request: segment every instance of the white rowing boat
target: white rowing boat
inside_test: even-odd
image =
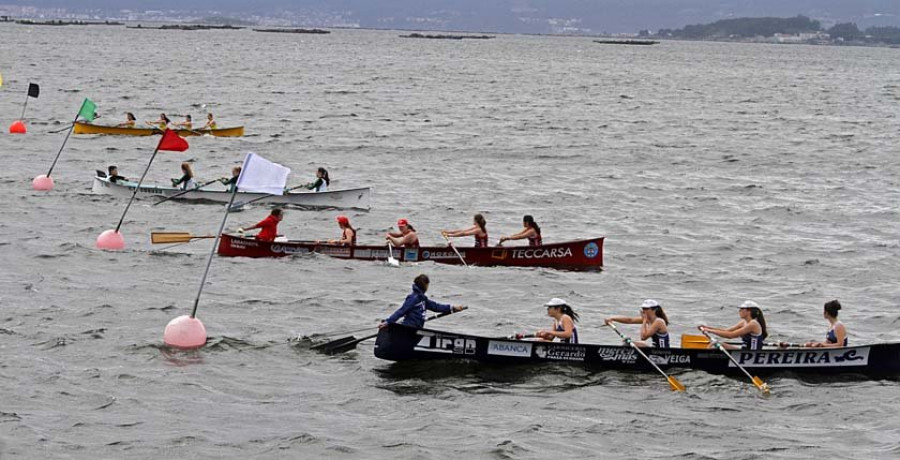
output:
[[[306,208],[358,209],[369,210],[371,201],[372,191],[370,187],[322,192],[305,191],[296,193],[292,192],[279,196],[270,196],[259,193],[249,193],[239,192],[235,198],[235,205],[248,202],[252,200],[256,203],[289,205]],[[130,197],[137,186],[136,182],[124,181],[110,182],[108,178],[95,176],[93,181],[92,192],[98,194],[106,194],[124,197]],[[228,203],[231,194],[224,189],[220,184],[214,184],[219,190],[192,190],[177,197],[172,200],[201,201]],[[137,198],[144,198],[151,196],[162,198],[169,198],[184,191],[176,187],[142,184],[137,194]]]

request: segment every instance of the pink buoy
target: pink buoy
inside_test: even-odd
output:
[[[9,133],[14,134],[25,134],[27,131],[26,126],[22,120],[16,120],[10,125],[9,129]]]
[[[99,235],[96,241],[96,246],[98,249],[111,250],[121,250],[125,248],[125,243],[124,238],[121,233],[114,230],[106,230]]]
[[[54,182],[52,178],[45,175],[39,175],[33,179],[32,184],[34,190],[41,191],[48,191],[54,189]]]
[[[164,343],[168,346],[183,349],[192,349],[204,346],[207,340],[206,328],[198,318],[192,318],[188,315],[184,315],[171,320],[167,325],[164,332]]]

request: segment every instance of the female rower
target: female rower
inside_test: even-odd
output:
[[[116,127],[133,128],[137,122],[134,114],[130,112],[126,112],[126,121],[122,123],[117,124]]]
[[[243,168],[239,166],[237,166],[232,168],[232,178],[226,178],[224,177],[219,179],[220,182],[227,187],[227,192],[233,192],[235,188],[242,169]]]
[[[270,242],[275,240],[277,236],[277,228],[278,224],[283,218],[283,210],[275,207],[267,217],[253,226],[246,228],[238,228],[238,233],[243,234],[245,231],[259,228],[260,232],[256,236],[256,240]]]
[[[118,175],[118,171],[117,166],[111,164],[108,168],[108,174],[107,176],[110,182],[115,183],[119,181],[129,181],[126,177]]]
[[[171,120],[167,117],[165,113],[161,113],[159,119],[154,121],[148,121],[147,124],[153,125],[157,125],[161,130],[167,129],[171,127]]]
[[[330,184],[330,180],[328,172],[324,167],[318,167],[316,174],[316,181],[312,183],[307,184],[306,188],[310,190],[314,190],[317,192],[327,192]]]
[[[831,327],[826,334],[824,342],[816,342],[814,341],[808,342],[803,346],[810,347],[844,347],[848,346],[848,339],[846,329],[842,323],[838,319],[838,313],[841,308],[841,305],[838,300],[833,300],[824,304],[824,310],[823,314],[825,319],[830,323]]]
[[[419,241],[416,231],[413,226],[408,223],[407,219],[399,219],[397,223],[399,231],[397,232],[387,232],[385,239],[391,242],[394,247],[419,247]]]
[[[473,219],[473,225],[467,229],[457,230],[446,230],[442,231],[442,235],[449,238],[469,236],[473,236],[475,240],[475,244],[474,247],[479,248],[488,247],[488,233],[486,229],[486,222],[482,214],[476,214]]]
[[[200,129],[211,129],[209,130],[217,129],[217,125],[214,119],[214,117],[212,113],[208,113],[207,117],[207,121],[206,124]]]
[[[336,220],[342,230],[342,234],[340,240],[329,240],[328,244],[337,244],[347,246],[356,246],[356,229],[351,226],[349,219],[343,215],[338,215]]]
[[[507,236],[501,236],[499,242],[500,246],[504,241],[511,240],[528,239],[530,247],[538,247],[542,246],[541,228],[536,223],[531,215],[525,215],[523,218],[523,230],[515,234]]]
[[[764,344],[764,340],[767,336],[766,322],[762,310],[756,302],[750,301],[745,301],[739,308],[739,315],[741,319],[738,323],[733,326],[726,329],[710,327],[705,325],[697,326],[701,331],[717,335],[724,338],[741,338],[743,343],[740,347],[728,344],[722,344],[727,349],[761,350]]]
[[[571,307],[563,300],[558,298],[553,298],[545,305],[547,308],[547,315],[554,319],[552,327],[550,330],[541,329],[535,334],[537,338],[546,341],[553,341],[557,339],[563,343],[578,344],[578,335],[575,323],[579,319],[579,315],[573,311]]]
[[[181,178],[177,179],[171,179],[173,187],[177,187],[180,185],[182,190],[187,190],[195,188],[194,174],[191,167],[189,163],[183,162],[181,165],[181,170],[183,174]]]
[[[187,114],[184,121],[176,124],[175,126],[182,129],[191,130],[192,128],[192,118],[190,114]]]
[[[668,323],[667,316],[657,301],[651,299],[643,300],[641,307],[641,317],[635,317],[615,316],[606,318],[605,324],[609,324],[615,322],[626,324],[641,324],[641,341],[634,341],[636,345],[643,347],[649,346],[645,340],[652,339],[652,346],[656,348],[670,348],[669,334],[667,329]]]

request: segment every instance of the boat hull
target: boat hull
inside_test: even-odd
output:
[[[546,245],[540,248],[520,247],[490,247],[486,248],[456,247],[460,254],[469,265],[482,266],[543,267],[572,270],[602,270],[602,252],[604,237],[592,239]],[[218,249],[218,254],[224,256],[261,257],[281,257],[301,254],[318,253],[342,259],[377,260],[388,260],[388,246],[345,246],[309,241],[289,241],[269,242],[259,241],[254,238],[223,233]],[[425,262],[430,261],[447,264],[461,264],[460,258],[450,247],[393,248],[393,257],[401,262]]]
[[[318,209],[350,209],[369,210],[372,192],[370,187],[324,192],[310,192],[290,193],[279,196],[269,196],[259,193],[247,193],[239,192],[235,198],[235,205],[266,196],[255,203],[288,205],[305,208]],[[124,183],[120,182],[112,183],[107,178],[95,177],[92,186],[92,192],[99,194],[109,194],[124,197],[131,197],[137,184],[130,182]],[[227,203],[232,195],[224,190],[216,191],[204,189],[190,192],[173,199],[173,201],[193,201]],[[141,185],[137,198],[152,196],[163,198],[168,198],[183,191],[177,188],[152,185]]]
[[[133,128],[109,126],[97,125],[81,122],[75,122],[73,134],[91,134],[114,135],[141,136],[150,136],[164,133],[161,129],[155,128]],[[244,126],[214,129],[198,129],[194,130],[178,129],[173,130],[181,137],[205,135],[211,135],[217,137],[240,137],[244,135]]]
[[[557,342],[537,342],[486,337],[427,329],[416,329],[394,323],[379,332],[374,351],[376,357],[392,361],[429,360],[466,360],[505,365],[535,364],[552,362],[582,365],[592,368],[644,372],[657,372],[629,346],[588,344],[568,344]],[[900,342],[837,348],[777,349],[756,351],[738,350],[732,352],[737,361],[753,375],[768,375],[786,372],[803,375],[861,375],[878,378],[895,378],[900,376]],[[737,376],[744,375],[722,352],[714,349],[643,348],[648,357],[664,370],[698,370],[714,374]]]

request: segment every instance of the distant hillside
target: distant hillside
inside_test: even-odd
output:
[[[149,2],[141,0],[0,0],[0,4],[60,8],[96,12],[117,13],[124,9],[141,12],[152,10],[174,18],[180,11],[195,17],[218,15],[247,18],[288,18],[299,25],[314,26],[346,25],[364,27],[526,33],[585,33],[589,34],[635,32],[642,29],[679,28],[687,24],[699,24],[742,17],[792,17],[799,14],[819,21],[826,27],[839,23],[854,23],[864,28],[875,26],[900,26],[900,0],[565,0],[241,0],[156,0]]]
[[[701,40],[746,39],[758,37],[773,37],[777,35],[798,36],[809,36],[800,41],[806,40],[818,42],[825,41],[833,41],[875,44],[900,44],[900,27],[871,27],[862,31],[855,23],[838,23],[824,30],[819,22],[804,16],[797,16],[792,18],[763,17],[759,18],[740,18],[721,20],[708,24],[689,25],[679,29],[660,29],[657,33],[658,37]]]

